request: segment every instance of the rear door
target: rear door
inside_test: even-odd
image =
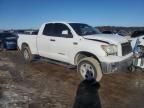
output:
[[[51,51],[53,47],[52,46],[51,38],[53,34],[52,35],[53,25],[52,23],[48,23],[50,24],[46,24],[44,28],[43,33],[39,36],[37,38],[37,45],[38,51],[40,56],[45,56],[43,57],[51,58]]]

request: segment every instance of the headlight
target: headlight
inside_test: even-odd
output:
[[[101,45],[102,49],[108,54],[106,55],[117,55],[118,51],[117,45],[109,44],[111,45]]]

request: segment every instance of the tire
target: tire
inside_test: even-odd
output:
[[[2,51],[2,43],[0,43],[0,51]]]
[[[33,55],[32,55],[30,50],[28,46],[24,45],[22,48],[22,54],[26,62],[27,63],[28,63],[32,62],[33,58]]]
[[[4,43],[1,43],[1,51],[6,51],[6,49]]]
[[[83,59],[79,61],[77,68],[78,73],[79,73],[81,78],[84,80],[89,80],[94,79],[99,82],[102,78],[103,74],[102,73],[101,67],[98,61],[95,59],[91,57],[85,57],[87,58],[83,58]]]
[[[81,61],[82,59],[88,57],[85,55],[82,54],[78,55],[76,59],[76,63],[79,63],[80,59]]]
[[[131,66],[127,69],[131,72],[134,72],[136,70],[134,66]]]
[[[144,72],[144,68],[142,68],[141,71]]]

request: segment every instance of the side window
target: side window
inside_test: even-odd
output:
[[[53,35],[57,37],[59,37],[72,38],[73,37],[69,28],[65,25],[60,23],[56,23],[55,25],[54,23]]]
[[[46,24],[44,30],[43,31],[43,35],[52,36],[52,34],[53,24]]]

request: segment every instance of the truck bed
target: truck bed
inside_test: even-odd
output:
[[[36,45],[37,41],[37,35],[21,34],[18,34],[19,38],[18,39],[18,46],[21,51],[22,47],[22,44],[25,44],[23,43],[27,44],[28,42],[28,45],[31,50],[32,54],[38,54],[37,47],[37,43]]]

